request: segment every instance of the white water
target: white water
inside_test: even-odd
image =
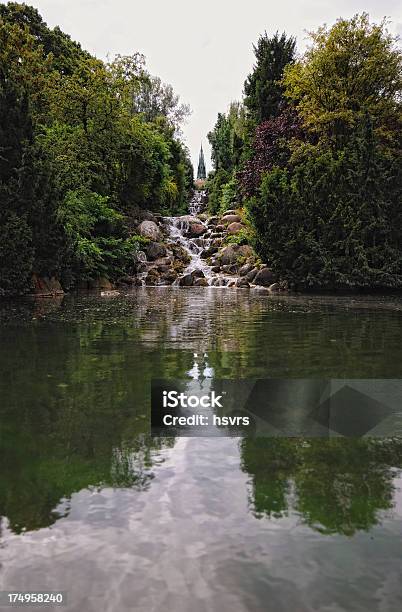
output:
[[[189,215],[178,217],[165,217],[164,219],[167,226],[170,241],[180,245],[188,254],[190,258],[190,262],[183,272],[183,275],[188,274],[196,270],[201,270],[209,284],[216,274],[212,272],[211,268],[201,256],[202,251],[210,247],[212,240],[210,236],[211,229],[208,229],[206,223],[198,218],[198,215],[205,209],[205,191],[196,191],[189,205]],[[202,236],[195,238],[191,238],[187,236],[191,222],[201,223],[206,228],[206,232]],[[174,284],[179,284],[177,279]]]

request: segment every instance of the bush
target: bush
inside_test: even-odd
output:
[[[208,207],[209,211],[213,214],[217,214],[219,212],[221,205],[222,192],[222,188],[230,181],[231,177],[230,173],[222,168],[211,174],[210,174],[207,181],[206,188],[208,192]]]
[[[69,192],[59,212],[59,216],[69,240],[73,254],[75,273],[82,279],[91,279],[104,275],[110,278],[115,278],[125,273],[132,262],[133,254],[144,241],[143,237],[137,236],[129,237],[124,224],[124,217],[109,205],[108,198],[92,192],[83,190]]]
[[[248,230],[242,229],[240,231],[235,234],[229,235],[226,236],[225,241],[224,239],[225,244],[232,244],[245,245],[250,244],[252,240],[251,241],[250,233]]]
[[[322,152],[312,146],[293,170],[275,168],[264,176],[259,194],[248,201],[248,210],[256,231],[256,249],[263,259],[269,262],[278,275],[293,282],[300,288],[324,287],[330,289],[338,287],[375,287],[402,288],[402,229],[400,205],[400,166],[383,152],[368,138],[353,138],[345,150]]]

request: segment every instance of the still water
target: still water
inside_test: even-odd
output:
[[[0,590],[62,590],[68,594],[64,612],[166,611],[170,612],[251,611],[396,611],[402,609],[402,438],[372,440],[195,438],[153,439],[149,436],[150,379],[155,378],[252,378],[265,377],[402,378],[402,303],[400,298],[263,296],[245,290],[144,288],[110,300],[94,296],[68,297],[59,301],[5,302],[0,305]]]

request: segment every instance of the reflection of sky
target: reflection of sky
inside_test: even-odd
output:
[[[402,518],[402,475],[399,469],[397,472],[398,475],[394,477],[393,483],[395,488],[394,491],[393,502],[394,500],[394,507],[392,511],[392,514],[397,516],[398,518]]]
[[[208,357],[205,352],[202,356],[197,353],[193,353],[194,360],[193,365],[191,369],[187,373],[192,379],[196,380],[208,378],[212,378],[214,372],[213,368],[209,366],[207,361]]]

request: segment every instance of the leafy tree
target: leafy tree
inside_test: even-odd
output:
[[[211,156],[214,167],[217,170],[222,169],[228,172],[232,170],[232,165],[233,147],[230,120],[222,113],[218,113],[218,117],[215,125],[213,131],[208,133],[208,139],[211,145]]]
[[[277,273],[300,288],[324,287],[330,289],[337,287],[371,288],[376,287],[402,287],[402,220],[400,208],[401,188],[400,164],[385,154],[375,141],[369,125],[364,125],[343,150],[338,151],[324,150],[308,145],[293,170],[276,168],[264,176],[259,195],[249,201],[249,208],[257,233],[257,249]]]
[[[264,173],[271,171],[275,167],[284,168],[289,164],[293,147],[297,142],[306,137],[305,131],[303,131],[300,119],[297,113],[292,108],[287,107],[280,115],[276,117],[264,122],[257,127],[254,140],[252,146],[252,152],[250,158],[244,165],[238,175],[242,192],[247,198],[257,194]]]
[[[271,39],[265,31],[253,48],[256,60],[253,70],[247,78],[244,85],[244,103],[257,124],[267,120],[278,115],[284,103],[284,90],[282,79],[285,67],[293,62],[295,58],[295,38],[287,37],[285,33],[279,35],[278,31]]]
[[[131,257],[139,238],[128,234],[128,218],[138,207],[168,211],[183,210],[192,187],[192,168],[188,152],[179,136],[180,124],[188,114],[188,107],[180,102],[170,86],[149,75],[143,55],[118,56],[108,64],[92,57],[58,28],[50,29],[34,8],[21,4],[0,5],[0,236],[2,240],[2,260],[0,264],[0,293],[26,292],[32,274],[61,278],[66,286],[79,277],[90,278],[104,274],[114,278],[130,267]],[[72,230],[72,215],[77,216],[82,227]],[[18,262],[17,271],[12,268],[13,262]]]
[[[206,187],[208,191],[208,205],[210,212],[215,214],[219,212],[221,208],[222,198],[223,194],[223,190],[228,183],[230,182],[231,178],[231,174],[221,167],[220,169],[210,175],[207,180]]]
[[[402,86],[402,55],[394,37],[386,31],[386,21],[379,24],[370,24],[368,15],[364,13],[349,20],[339,19],[332,28],[322,27],[316,32],[311,34],[312,44],[300,61],[288,66],[285,71],[284,83],[286,87],[286,95],[294,101],[306,126],[323,137],[333,139],[338,145],[346,141],[349,135],[361,120],[362,116],[369,115],[375,131],[384,135],[390,131],[394,131],[400,116],[400,94]]]
[[[95,278],[101,274],[113,279],[125,273],[132,263],[133,255],[140,241],[137,237],[129,238],[124,224],[124,217],[110,206],[107,198],[85,190],[68,192],[62,206],[59,210],[59,216],[74,250],[74,258],[73,263],[74,271],[80,279],[90,279]]]
[[[261,256],[268,260],[279,276],[286,278],[300,288],[324,287],[330,289],[337,287],[373,288],[377,287],[398,288],[402,287],[402,238],[400,140],[401,53],[394,46],[394,39],[386,32],[384,23],[377,26],[369,23],[367,14],[348,20],[340,20],[330,29],[322,28],[312,36],[313,44],[301,61],[287,67],[284,79],[287,94],[296,106],[297,111],[288,111],[288,117],[301,117],[302,125],[283,123],[283,116],[259,127],[254,145],[254,155],[240,177],[246,194],[253,196],[248,204],[251,219],[256,231],[256,246]]]
[[[35,8],[27,5],[13,2],[0,5],[0,19],[6,24],[17,26],[20,31],[28,30],[34,41],[35,47],[41,49],[44,58],[51,54],[54,69],[64,74],[69,74],[74,71],[77,64],[83,56],[89,57],[88,53],[82,50],[81,46],[75,42],[57,26],[53,29],[49,28]]]
[[[161,116],[166,117],[170,124],[178,131],[182,123],[190,113],[190,109],[188,105],[180,103],[180,99],[178,95],[174,93],[172,86],[168,84],[164,84],[159,77],[152,76],[146,73],[140,82],[140,87],[138,92],[134,99],[134,112],[142,114],[146,121],[151,122]]]

